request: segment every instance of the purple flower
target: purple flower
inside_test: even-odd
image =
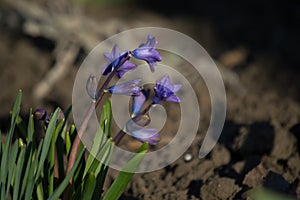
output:
[[[131,132],[131,135],[138,140],[142,142],[147,142],[151,145],[157,145],[158,141],[159,143],[160,137],[159,132],[155,129],[149,128],[145,128],[143,129],[139,129]]]
[[[86,88],[88,95],[94,100],[98,99],[97,98],[97,94],[98,82],[96,77],[92,74],[91,74],[88,79],[87,81]]]
[[[137,85],[140,83],[141,79],[137,79],[135,80],[129,81],[122,84],[116,85],[109,88],[108,89],[109,92],[113,94],[120,94],[132,96],[135,95],[139,95],[141,91],[141,87]]]
[[[142,142],[147,142],[151,145],[156,145],[160,139],[160,137],[159,133],[156,129],[150,128],[142,128],[146,125],[140,125],[140,122],[136,122],[132,120],[131,120],[127,122],[125,132],[129,133],[131,135],[138,140]]]
[[[159,53],[155,48],[156,48],[157,42],[155,38],[153,36],[149,35],[148,36],[147,42],[142,44],[136,49],[132,52],[133,57],[137,58],[135,59],[145,60],[149,65],[152,72],[154,72],[154,68],[157,62],[162,60],[162,58]]]
[[[149,95],[149,90],[145,91],[147,90],[141,90],[141,91],[138,95],[134,96],[133,95],[132,110],[132,117],[134,117],[139,114],[143,106],[143,105],[147,99]]]
[[[114,45],[114,46],[111,53],[104,53],[104,56],[108,64],[104,69],[102,74],[105,75],[109,74],[112,71],[122,62],[124,62],[116,71],[116,75],[120,78],[128,71],[135,69],[138,66],[128,61],[129,57],[129,52],[127,51],[121,54],[117,45]],[[125,63],[124,60],[124,59],[126,59]]]
[[[43,120],[48,121],[49,119],[49,117],[46,110],[44,109],[38,108],[40,109],[36,109],[34,113],[34,115],[35,119],[39,120]]]
[[[155,89],[155,94],[153,102],[156,104],[158,104],[162,102],[162,101],[179,102],[181,102],[180,101],[179,97],[174,94],[181,88],[181,84],[171,84],[170,79],[168,75],[165,75],[160,79],[156,81],[156,85],[154,89]]]

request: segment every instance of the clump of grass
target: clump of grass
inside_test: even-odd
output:
[[[128,172],[120,172],[119,175],[105,194],[103,194],[103,185],[107,174],[108,166],[114,147],[114,143],[109,136],[111,120],[111,105],[109,100],[104,104],[100,121],[100,126],[94,140],[91,153],[86,159],[84,155],[86,150],[83,144],[81,143],[77,153],[76,160],[71,170],[67,174],[64,160],[69,159],[70,153],[74,139],[77,133],[75,126],[68,123],[68,117],[71,111],[71,108],[66,111],[62,119],[61,111],[58,107],[49,120],[45,127],[45,134],[43,138],[39,139],[35,136],[36,132],[34,124],[34,115],[30,109],[28,124],[19,116],[22,94],[20,90],[12,110],[10,125],[7,132],[5,144],[2,140],[1,130],[0,133],[1,140],[0,147],[0,199],[11,199],[15,200],[24,199],[36,199],[40,200],[47,199],[99,199],[118,199],[124,191],[133,174]],[[136,152],[138,153],[123,167],[125,168],[136,169],[146,153],[148,147],[148,143],[144,143]],[[13,141],[13,134],[22,136]]]

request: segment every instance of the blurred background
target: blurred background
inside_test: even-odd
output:
[[[23,90],[22,112],[25,116],[29,109],[43,107],[51,112],[57,106],[66,109],[71,103],[73,83],[79,66],[91,49],[100,42],[119,32],[138,27],[155,26],[174,29],[191,37],[200,43],[213,58],[220,69],[226,86],[228,110],[225,126],[215,154],[200,162],[196,158],[189,164],[190,172],[183,169],[186,164],[185,160],[180,160],[168,168],[148,175],[138,175],[123,198],[142,198],[159,197],[165,199],[173,199],[171,197],[215,199],[210,196],[216,183],[229,187],[221,194],[216,194],[221,199],[242,197],[249,188],[263,185],[277,191],[295,196],[300,194],[299,176],[300,168],[299,148],[300,144],[300,93],[299,68],[300,60],[298,47],[300,43],[300,3],[296,1],[286,1],[278,2],[253,0],[226,3],[214,0],[189,1],[167,0],[147,0],[143,1],[133,0],[19,0],[13,1],[1,0],[0,8],[0,129],[6,130],[10,111],[19,88]],[[204,113],[202,113],[204,126],[200,132],[205,130],[209,121],[209,98],[207,94],[199,94]],[[269,177],[270,181],[256,179],[249,182],[247,175],[261,163],[265,172],[264,177]],[[189,152],[195,157],[203,137],[199,135]],[[204,85],[197,85],[198,80],[193,80],[197,91],[206,90]],[[158,187],[149,185],[161,181]],[[195,166],[204,166],[205,172]],[[158,192],[159,187],[164,187],[165,191]],[[222,159],[214,156],[221,155]]]

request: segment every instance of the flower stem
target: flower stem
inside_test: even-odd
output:
[[[132,118],[133,121],[136,122],[140,119],[140,117],[144,115],[148,112],[149,112],[150,108],[154,105],[153,102],[147,106],[144,110],[139,113],[139,114]],[[113,139],[113,142],[116,144],[114,145],[118,145],[126,133],[121,129],[116,135]]]
[[[79,130],[76,136],[72,146],[67,167],[66,174],[67,175],[72,168],[75,162],[78,149],[80,145],[80,139],[85,131],[88,125],[88,123],[96,107],[98,106],[104,95],[104,90],[105,90],[115,74],[115,73],[126,61],[130,59],[130,52],[126,57],[122,59],[122,60],[117,67],[115,67],[111,73],[109,75],[101,87],[98,91],[98,97],[96,101],[97,102],[92,102],[83,121]],[[70,184],[72,184],[72,180],[70,180]]]

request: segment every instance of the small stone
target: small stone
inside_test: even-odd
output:
[[[186,162],[190,162],[192,160],[193,156],[190,154],[188,153],[184,155],[184,159]]]

